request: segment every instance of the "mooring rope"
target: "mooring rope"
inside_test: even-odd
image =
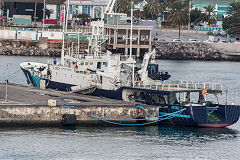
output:
[[[172,113],[170,113],[167,115],[166,115],[155,117],[140,119],[128,119],[130,120],[122,119],[111,119],[105,118],[90,114],[91,113],[87,112],[81,108],[80,107],[72,106],[64,106],[62,107],[70,108],[74,108],[80,110],[85,113],[91,117],[98,119],[105,122],[117,125],[128,126],[136,126],[147,125],[162,121],[164,120],[171,119],[182,113],[182,112],[187,109],[185,108],[180,110]],[[111,122],[114,121],[135,121],[146,120],[155,119],[158,118],[158,120],[153,121],[144,123],[136,124],[126,124],[115,122]],[[144,110],[145,112],[145,109],[141,106],[136,106]],[[166,118],[161,118],[164,117]],[[150,113],[149,115],[151,115]]]

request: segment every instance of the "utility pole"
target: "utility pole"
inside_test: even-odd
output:
[[[34,27],[36,27],[36,17],[37,19],[36,15],[37,3],[38,2],[35,2],[34,13]]]
[[[43,0],[44,5],[43,14],[43,20],[42,24],[43,24],[42,30],[44,30],[45,24],[45,18],[46,4],[46,0]]]
[[[188,34],[190,30],[191,21],[190,17],[191,7],[192,3],[191,5],[191,0],[189,0],[189,17],[188,30]]]

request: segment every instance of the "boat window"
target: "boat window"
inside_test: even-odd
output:
[[[93,65],[93,62],[90,62],[90,65]]]
[[[102,84],[102,76],[100,76],[100,84]]]
[[[85,65],[88,65],[88,62],[85,62]]]
[[[83,63],[82,61],[80,65],[84,65],[84,61]]]
[[[101,69],[101,62],[98,62],[97,65],[97,69]]]

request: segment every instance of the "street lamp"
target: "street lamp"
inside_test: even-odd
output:
[[[190,14],[191,12],[191,1],[193,0],[189,0],[189,20],[188,27],[188,31],[189,33],[191,22]]]
[[[7,87],[8,83],[8,68],[10,64],[11,66],[11,62],[7,63],[6,67],[7,66],[6,79],[6,87],[5,98],[5,102],[7,102],[8,94],[8,87],[7,89],[8,85]]]

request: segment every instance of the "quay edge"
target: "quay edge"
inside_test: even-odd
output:
[[[11,125],[29,125],[33,126],[44,125],[42,126],[62,125],[64,124],[63,119],[63,115],[67,115],[71,114],[76,116],[76,121],[72,122],[75,125],[113,125],[115,124],[107,123],[99,119],[89,116],[86,112],[93,115],[100,117],[104,117],[108,119],[116,119],[127,120],[136,119],[140,117],[145,117],[144,113],[139,111],[135,106],[124,106],[120,107],[112,106],[76,106],[76,108],[72,107],[62,106],[48,107],[50,106],[14,106],[0,105],[0,125],[4,126]],[[157,117],[158,111],[157,107],[146,107],[145,109],[151,114]],[[126,121],[123,123],[129,124],[140,123],[137,121]],[[147,120],[148,122],[157,120],[151,119],[152,120]],[[152,123],[156,125],[158,123]]]
[[[66,92],[57,91],[17,85],[13,84],[8,84],[8,102],[3,102],[5,95],[5,84],[0,84],[0,126],[25,126],[27,125],[32,127],[37,126],[57,126],[65,124],[83,125],[87,126],[100,125],[120,126],[120,123],[134,126],[139,125],[161,125],[169,122],[173,125],[182,125],[204,127],[225,127],[233,124],[238,121],[240,113],[240,106],[230,106],[220,105],[208,108],[201,106],[163,105],[165,106],[143,105],[105,98],[101,98],[87,95],[83,95]],[[213,113],[211,112],[216,111],[218,115],[226,115],[226,117],[223,116],[223,120],[215,122],[216,117],[208,117],[208,113]],[[56,106],[49,106],[48,100],[56,100]],[[62,121],[67,114],[69,121]],[[166,115],[168,115],[168,119],[162,118]]]

